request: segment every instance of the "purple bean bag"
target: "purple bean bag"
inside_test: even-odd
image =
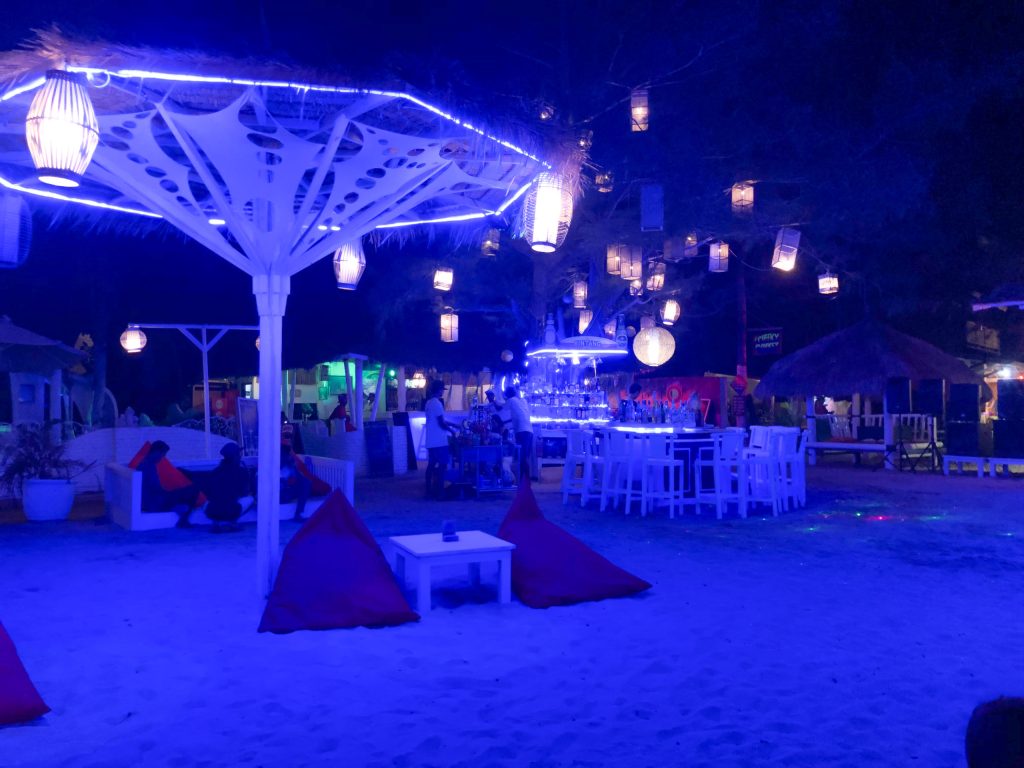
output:
[[[45,714],[51,710],[43,701],[30,679],[18,655],[14,643],[0,622],[0,725],[28,722]]]
[[[287,633],[294,631],[338,628],[394,626],[419,619],[404,597],[379,546],[342,492],[337,490],[332,493],[286,546],[276,580],[258,628],[259,632]]]
[[[529,607],[542,608],[630,595],[649,589],[650,584],[613,564],[560,527],[544,519],[528,481],[522,484],[498,532],[499,537],[515,544],[516,548],[512,553],[512,588],[520,601]]]

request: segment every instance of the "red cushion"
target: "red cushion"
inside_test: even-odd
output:
[[[194,483],[165,457],[157,465],[157,474],[162,488],[169,491],[190,486]],[[150,441],[146,441],[133,458],[128,462],[128,466],[133,469],[137,469],[142,460],[147,456],[151,446]],[[204,494],[200,492],[195,505],[196,509],[206,503],[207,499]]]
[[[630,595],[649,589],[650,584],[613,564],[563,529],[543,517],[529,483],[525,482],[521,486],[498,532],[498,536],[517,545],[512,554],[512,587],[519,600],[529,607],[542,608]]]
[[[31,721],[47,713],[51,710],[43,701],[30,679],[17,653],[15,646],[0,622],[0,725],[4,725]]]
[[[305,629],[394,626],[419,619],[404,597],[379,546],[342,492],[335,490],[286,546],[274,586],[264,611],[258,632],[284,633]]]
[[[303,458],[295,454],[294,459],[298,473],[311,482],[311,495],[315,497],[320,497],[328,495],[331,491],[331,487],[324,481],[314,475],[307,466]]]

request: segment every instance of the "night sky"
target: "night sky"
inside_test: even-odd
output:
[[[959,354],[972,293],[1024,280],[1024,221],[1018,182],[1024,165],[1024,11],[1020,2],[833,3],[477,2],[263,2],[87,3],[58,1],[8,4],[0,22],[0,41],[5,51],[30,38],[32,29],[56,23],[65,33],[131,44],[190,49],[306,65],[359,85],[401,85],[440,104],[528,130],[554,153],[581,130],[594,130],[589,166],[615,172],[616,192],[604,196],[586,185],[568,242],[555,259],[541,263],[506,238],[498,261],[481,264],[473,249],[440,237],[369,249],[366,276],[355,294],[336,291],[326,259],[295,277],[285,324],[285,365],[307,365],[347,350],[466,371],[497,364],[500,351],[535,333],[542,311],[561,308],[566,274],[602,261],[604,243],[637,230],[639,184],[656,181],[665,187],[665,232],[645,237],[646,246],[693,229],[729,239],[743,264],[750,327],[782,327],[787,351],[871,314]],[[109,345],[109,384],[123,405],[143,400],[138,383],[147,381],[147,401],[178,396],[200,376],[198,354],[172,334],[150,334],[151,354],[127,361],[116,344],[126,322],[257,322],[247,277],[161,223],[144,232],[120,232],[118,219],[83,219],[51,205],[34,205],[34,240],[28,263],[0,276],[0,311],[24,326],[70,343],[82,331]],[[685,305],[672,372],[731,371],[736,363],[737,266],[729,275],[706,275],[706,259],[669,266],[669,285]],[[436,300],[424,276],[440,258],[458,263],[462,341],[444,346],[436,339]],[[254,373],[258,357],[249,334],[235,334],[211,355],[212,375]],[[795,272],[784,276],[768,268],[775,227],[798,223],[807,247]],[[730,215],[725,189],[743,179],[757,179],[757,219],[740,222]],[[640,136],[628,132],[628,88],[651,86],[651,132]],[[839,273],[843,288],[834,301],[816,295],[816,275],[825,267]],[[1006,357],[1024,357],[1015,316],[1000,317]],[[534,116],[542,99],[557,107],[554,125],[541,125]],[[533,319],[505,311],[511,299],[531,306]],[[534,262],[553,277],[545,282],[532,277]],[[633,307],[632,325],[648,307]],[[603,306],[623,306],[618,293]],[[769,361],[751,360],[753,372]]]

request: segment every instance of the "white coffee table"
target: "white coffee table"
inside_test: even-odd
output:
[[[459,540],[454,542],[443,542],[441,533],[389,537],[389,557],[401,587],[405,586],[406,567],[415,567],[417,576],[417,610],[421,615],[431,610],[431,568],[435,566],[469,564],[469,574],[475,586],[480,582],[480,564],[495,561],[498,565],[498,598],[500,603],[509,603],[511,599],[511,553],[516,545],[478,530],[458,532]]]

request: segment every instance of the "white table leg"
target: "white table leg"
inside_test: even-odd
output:
[[[429,563],[422,559],[418,564],[417,591],[417,610],[421,615],[427,613],[431,610],[431,575]]]
[[[507,552],[501,554],[498,562],[499,598],[500,603],[511,603],[511,554]]]
[[[469,575],[471,583],[473,587],[479,587],[481,578],[480,573],[480,562],[469,563]]]

